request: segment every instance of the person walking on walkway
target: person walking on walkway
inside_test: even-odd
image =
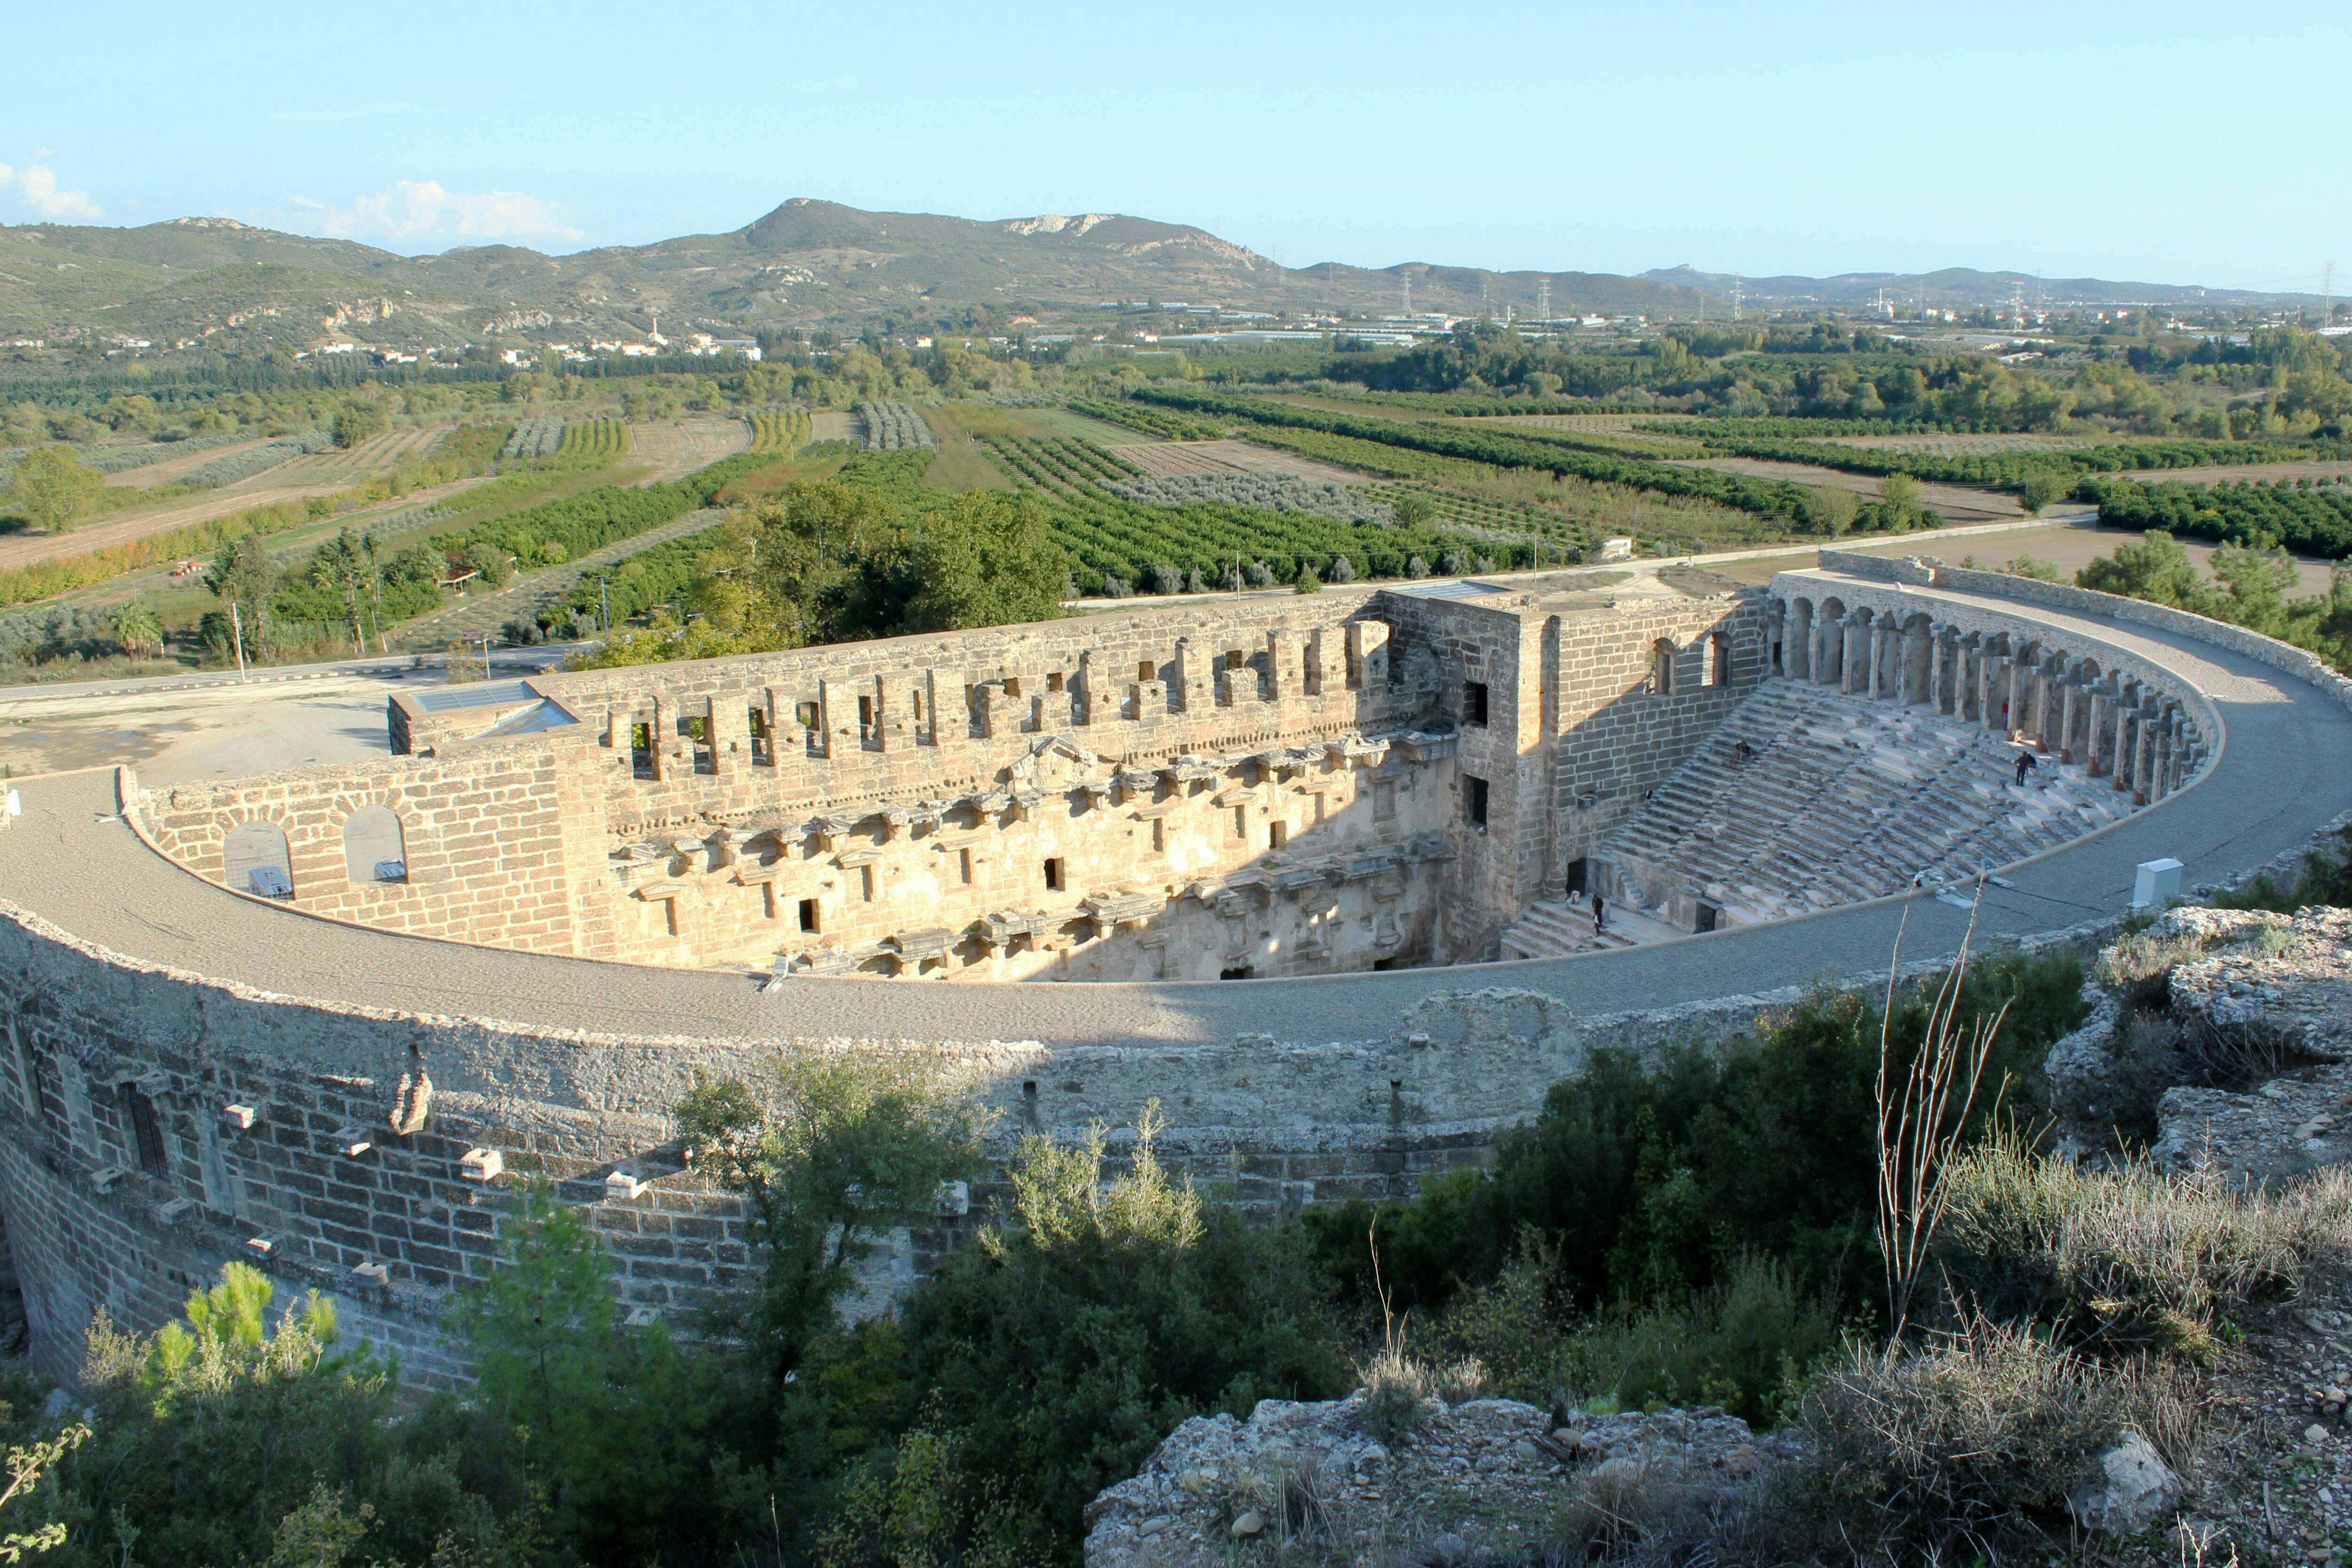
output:
[[[1593,931],[1596,937],[1605,931],[1606,911],[1606,905],[1604,898],[1596,891],[1592,895]]]
[[[2017,786],[2021,789],[2028,774],[2037,767],[2037,760],[2030,752],[2021,751],[2015,761],[2015,782]]]

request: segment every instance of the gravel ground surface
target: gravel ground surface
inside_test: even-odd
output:
[[[1429,993],[1507,985],[1549,992],[1586,1015],[1643,1009],[1867,973],[1885,964],[1906,910],[1906,961],[1949,953],[1962,938],[1967,914],[1927,898],[1896,900],[1622,952],[1564,959],[1315,979],[1163,984],[927,985],[898,981],[804,980],[766,995],[742,974],[667,970],[474,948],[336,925],[229,894],[161,860],[113,816],[112,775],[96,772],[17,780],[26,815],[0,835],[0,896],[90,942],[131,956],[286,994],[624,1035],[877,1037],[1163,1043],[1227,1040],[1246,1031],[1302,1042],[1385,1037],[1406,1007]],[[2116,911],[2126,902],[2136,863],[2170,854],[2186,863],[2185,882],[2210,881],[2307,845],[2310,834],[2352,803],[2352,716],[2315,689],[2248,658],[2185,637],[1993,599],[1982,605],[2123,647],[2170,667],[2212,697],[2229,729],[2225,749],[2202,783],[2105,832],[2007,872],[2011,887],[1985,889],[1979,930],[1990,936],[2051,930]]]
[[[2318,1282],[2302,1300],[2263,1310],[2245,1323],[2246,1340],[2211,1383],[2217,1430],[2189,1478],[2197,1489],[2189,1500],[2198,1523],[2217,1531],[2221,1541],[2205,1551],[2207,1563],[2222,1563],[2233,1546],[2247,1563],[2344,1564],[2352,1561],[2352,1432],[2345,1425],[2346,1399],[2352,1391],[2352,1280],[2340,1274]]]

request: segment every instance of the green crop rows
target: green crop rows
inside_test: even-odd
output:
[[[1960,455],[1838,446],[1825,441],[1724,435],[1708,426],[1696,432],[1714,451],[1769,461],[1809,464],[1872,476],[1902,473],[1922,480],[2016,489],[2034,474],[2069,480],[2089,474],[2305,460],[2338,455],[2336,446],[2281,441],[2165,440]],[[1677,434],[1693,434],[1691,426],[1676,426]]]
[[[1541,547],[1528,542],[1500,544],[1451,529],[1346,522],[1305,512],[1285,513],[1205,502],[1163,506],[1124,500],[1095,481],[1132,472],[1107,449],[1084,441],[983,437],[985,447],[1015,478],[1047,500],[1055,538],[1075,560],[1074,575],[1083,592],[1096,593],[1138,583],[1220,579],[1229,568],[1263,563],[1276,583],[1294,584],[1304,567],[1326,581],[1426,575],[1450,555],[1465,571],[1482,554],[1502,568],[1537,564]],[[1335,579],[1335,562],[1343,555],[1349,566]]]
[[[2098,505],[2101,526],[2138,531],[2161,530],[2180,537],[2260,546],[2282,545],[2293,552],[2342,561],[2352,557],[2352,491],[2337,484],[2281,481],[2272,485],[2247,483],[2206,487],[2174,481],[2150,485],[2120,480],[2087,486]]]
[[[1246,423],[1257,429],[1286,427],[1353,437],[1397,448],[1508,468],[1540,469],[1572,478],[1709,501],[1765,517],[1795,518],[1809,513],[1809,496],[1804,487],[1788,481],[1758,479],[1704,468],[1685,468],[1641,458],[1570,448],[1531,437],[1507,436],[1453,424],[1409,423],[1359,417],[1248,398],[1148,385],[1133,396],[1155,405],[1212,414]]]
[[[1070,411],[1169,440],[1215,439],[1225,434],[1223,427],[1214,421],[1189,416],[1125,400],[1100,402],[1073,400],[1066,405]]]

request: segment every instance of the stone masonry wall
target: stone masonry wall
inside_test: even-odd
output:
[[[1628,615],[1622,628],[1563,618],[1556,630],[1559,696],[1550,731],[1549,863],[1543,868],[1542,887],[1554,895],[1564,889],[1571,863],[1588,857],[1640,806],[1645,793],[1668,778],[1743,698],[1773,672],[1775,610],[1768,595],[1750,594]],[[1662,642],[1670,649],[1671,676],[1661,690],[1656,658]]]
[[[436,1325],[447,1289],[490,1267],[496,1223],[520,1181],[544,1173],[605,1240],[626,1309],[679,1318],[707,1292],[739,1281],[747,1259],[740,1206],[681,1167],[668,1110],[698,1074],[739,1073],[765,1051],[909,1052],[926,1058],[995,1114],[995,1155],[1028,1131],[1074,1142],[1096,1120],[1124,1129],[1154,1099],[1170,1120],[1161,1152],[1179,1167],[1233,1184],[1240,1202],[1260,1208],[1413,1192],[1425,1174],[1483,1161],[1497,1131],[1523,1118],[1599,1044],[1646,1051],[1670,1040],[1719,1038],[1801,997],[1795,989],[1643,1014],[1580,1018],[1554,996],[1507,988],[1433,994],[1408,1010],[1384,1037],[1307,1045],[1253,1035],[1198,1047],[1045,1047],[1032,1042],[931,1043],[554,1036],[491,1020],[393,1013],[251,991],[95,950],[23,910],[0,909],[0,1185],[37,1364],[70,1377],[92,1311],[144,1331],[175,1315],[188,1290],[238,1258],[274,1275],[286,1297],[314,1287],[334,1295],[348,1331],[397,1350],[412,1376],[446,1384],[464,1373]],[[893,1239],[870,1272],[876,1287],[909,1278],[961,1236],[971,1216],[945,1212],[930,1231]],[[412,1095],[420,1073],[434,1085],[421,1110]],[[392,1124],[394,1110],[415,1112],[414,1131]]]
[[[583,951],[575,923],[562,773],[570,764],[559,746],[542,741],[485,750],[446,761],[403,758],[174,785],[144,794],[142,824],[158,847],[188,870],[226,887],[224,846],[230,832],[243,823],[268,823],[284,834],[296,906],[312,913],[384,930],[547,952],[572,953]],[[369,807],[387,808],[398,821],[405,881],[378,881],[372,852],[350,865],[345,833],[353,814]]]
[[[937,979],[1164,979],[1330,973],[1473,957],[1582,850],[1563,845],[1555,777],[1566,768],[1573,793],[1622,800],[1673,767],[1755,677],[1766,654],[1741,598],[1549,615],[1538,590],[1454,601],[1371,590],[1246,602],[1204,617],[1190,607],[778,654],[534,678],[473,709],[394,698],[392,731],[432,753],[149,793],[140,820],[167,855],[220,882],[226,835],[241,822],[273,822],[289,843],[295,905],[315,914],[424,935],[671,966],[787,960],[794,969]],[[389,808],[407,838],[407,882],[379,882],[341,841],[352,812]],[[1672,693],[1644,693],[1661,637],[1680,647]],[[575,721],[511,736],[499,723],[548,704]]]

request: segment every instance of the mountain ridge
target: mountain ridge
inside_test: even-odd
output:
[[[358,241],[285,233],[230,218],[191,216],[140,226],[0,225],[0,339],[165,344],[226,334],[239,349],[315,346],[364,325],[373,342],[396,348],[490,340],[520,342],[642,335],[654,321],[731,331],[855,327],[877,317],[974,331],[1028,314],[1125,300],[1384,315],[1402,307],[1408,279],[1414,309],[1531,316],[1547,292],[1554,314],[1691,316],[1724,304],[1734,279],[1685,266],[1634,275],[1492,269],[1412,260],[1375,268],[1329,260],[1293,269],[1200,226],[1099,210],[981,220],[940,214],[867,211],[816,197],[793,196],[736,229],[554,255],[498,242],[408,256]],[[1906,302],[2002,302],[2025,276],[1952,268],[1927,274],[1870,273],[1741,279],[1747,300],[1866,305],[1883,286]],[[2221,300],[2277,299],[2237,291],[2073,279],[2044,282],[2102,300]]]

